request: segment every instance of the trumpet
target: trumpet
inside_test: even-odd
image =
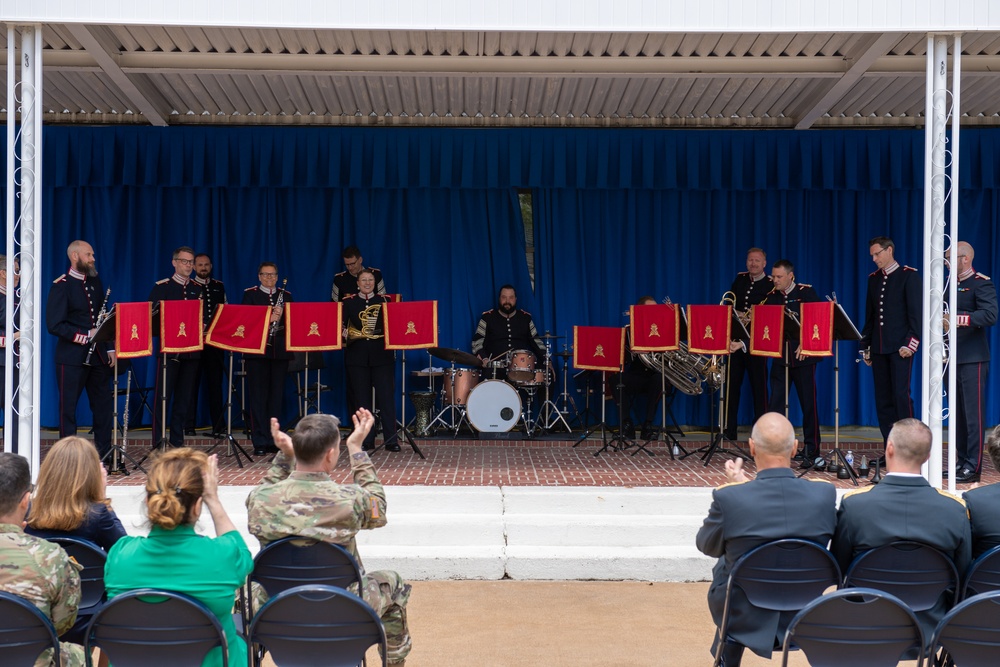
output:
[[[112,289],[109,287],[106,292],[101,309],[98,314],[95,323],[95,336],[96,334],[96,330],[99,329],[106,320],[108,315],[107,303]],[[90,366],[92,356],[95,351],[97,344],[97,340],[91,343],[84,364],[86,366]]]

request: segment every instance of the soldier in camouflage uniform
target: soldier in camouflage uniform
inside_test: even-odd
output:
[[[339,421],[331,415],[311,414],[299,421],[291,438],[280,430],[278,420],[271,418],[271,430],[279,453],[260,486],[251,493],[247,500],[249,531],[258,538],[262,546],[287,536],[302,536],[343,546],[355,557],[362,572],[362,597],[382,619],[386,634],[389,665],[402,666],[412,647],[406,617],[406,608],[411,588],[395,571],[366,572],[357,550],[355,536],[360,530],[377,528],[386,525],[386,497],[372,462],[361,446],[375,421],[370,412],[362,407],[353,415],[354,429],[346,444],[355,485],[343,485],[330,480],[330,474],[336,466],[339,455]]]
[[[53,622],[56,632],[61,635],[72,627],[76,619],[81,593],[80,566],[70,559],[62,548],[43,539],[27,535],[22,530],[30,499],[30,472],[26,458],[10,453],[0,453],[0,591],[16,595],[34,604]],[[62,666],[81,667],[85,664],[83,648],[77,644],[60,643]],[[35,663],[36,667],[52,665],[51,650],[46,650]]]

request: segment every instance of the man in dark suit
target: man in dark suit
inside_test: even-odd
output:
[[[97,272],[94,251],[90,243],[77,239],[68,246],[67,253],[70,263],[68,271],[53,282],[46,305],[46,322],[49,333],[58,337],[55,356],[60,402],[60,438],[77,434],[76,411],[81,393],[86,390],[93,417],[94,439],[95,445],[102,458],[110,451],[111,445],[113,399],[112,394],[112,368],[115,363],[115,353],[110,344],[100,342],[94,346],[93,354],[89,354],[101,311],[105,305],[107,294]]]
[[[897,422],[890,431],[886,446],[886,475],[879,484],[848,492],[842,499],[838,514],[836,532],[831,545],[831,550],[845,573],[855,557],[871,549],[897,541],[914,541],[937,548],[952,559],[959,573],[964,572],[971,559],[971,539],[969,518],[964,502],[959,498],[931,486],[921,474],[921,467],[928,459],[931,451],[932,433],[926,425],[912,417]],[[935,608],[916,614],[927,637],[947,610],[943,599]]]
[[[972,558],[976,558],[991,549],[1000,546],[1000,483],[995,483],[966,491],[963,496],[970,517],[973,544],[972,549]],[[985,448],[996,469],[1000,470],[1000,425],[993,428],[986,439]]]
[[[226,432],[223,396],[224,364],[224,350],[207,344],[201,352],[199,378],[202,382],[202,392],[207,397],[213,437]],[[207,331],[220,305],[228,303],[223,282],[212,277],[213,264],[210,256],[200,252],[195,258],[193,282],[202,289],[201,298],[203,302],[203,329]],[[196,422],[198,403],[198,381],[196,381],[189,413],[187,426],[193,430]]]
[[[864,324],[860,346],[865,363],[872,368],[877,416],[884,444],[893,425],[901,419],[913,417],[913,403],[910,392],[913,358],[919,346],[922,323],[922,286],[917,270],[899,264],[894,257],[894,243],[889,237],[879,236],[869,242],[870,255],[878,270],[868,276]]]
[[[17,287],[19,280],[19,266],[17,262],[11,262],[9,267],[6,255],[0,255],[0,396],[5,396],[6,386],[5,370],[6,366],[6,347],[13,347],[14,365],[12,372],[12,384],[16,391],[18,384],[18,377],[17,360],[19,352],[17,341],[20,336],[20,330],[6,331],[7,297],[8,289],[16,294]],[[16,409],[9,411],[9,420],[4,420],[4,430],[9,436],[13,453],[19,453],[18,444],[18,418]],[[18,322],[15,313],[15,322]]]
[[[720,558],[713,570],[713,580],[708,593],[708,604],[716,625],[720,625],[725,602],[726,585],[732,567],[741,556],[757,546],[776,539],[791,538],[810,540],[825,546],[833,535],[835,527],[836,498],[834,487],[825,482],[797,478],[790,468],[791,457],[797,446],[792,425],[783,415],[771,412],[764,415],[755,423],[749,441],[749,447],[757,468],[757,477],[750,482],[742,469],[743,459],[726,460],[725,471],[729,482],[713,491],[713,503],[696,539],[697,547],[706,555]],[[764,658],[770,658],[775,644],[779,645],[792,614],[755,609],[739,591],[733,592],[729,633],[724,639],[722,664],[726,667],[739,666],[745,646]]]
[[[812,468],[820,454],[821,437],[819,425],[815,376],[818,357],[801,355],[798,342],[786,337],[783,356],[774,360],[770,372],[770,411],[784,412],[787,399],[785,381],[786,367],[789,381],[795,388],[803,416],[803,441],[805,446],[800,465],[804,469]],[[781,259],[774,263],[772,270],[773,289],[764,300],[766,304],[783,305],[787,311],[800,315],[800,303],[821,301],[811,285],[795,283],[794,265],[788,259]]]
[[[988,338],[986,328],[996,324],[998,316],[997,290],[989,276],[976,272],[972,266],[974,248],[966,242],[958,242],[957,255],[949,261],[952,278],[957,280],[957,313],[946,321],[957,326],[957,348],[954,361],[957,365],[956,428],[956,481],[961,483],[978,482],[981,476],[984,431],[986,426],[982,419],[986,410],[984,393],[987,385],[990,357]]]

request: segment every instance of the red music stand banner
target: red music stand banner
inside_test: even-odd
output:
[[[293,352],[307,352],[337,350],[342,349],[341,302],[294,302],[284,304],[286,323],[285,329],[286,349]]]
[[[633,352],[650,352],[679,350],[680,334],[680,320],[677,306],[673,304],[649,304],[645,305],[633,305],[630,309],[631,335],[631,348]]]
[[[623,364],[625,343],[625,328],[619,327],[574,326],[574,367],[580,369],[616,372],[620,370]]]
[[[800,337],[801,355],[808,357],[820,357],[833,356],[834,302],[830,301],[801,303],[801,328]]]
[[[730,354],[729,345],[731,336],[732,316],[732,307],[728,305],[689,305],[687,309],[688,321],[688,352],[697,354],[726,355]]]
[[[272,307],[268,306],[227,304],[222,304],[218,308],[207,333],[207,343],[218,348],[235,352],[262,354],[266,347]],[[289,302],[285,307],[293,305]]]
[[[180,353],[200,351],[204,347],[202,316],[203,303],[199,298],[190,300],[166,300],[160,302],[160,336],[162,353]]]
[[[392,350],[424,349],[438,346],[437,301],[415,301],[413,302],[388,302],[383,307],[385,322],[385,349]]]
[[[778,358],[782,357],[782,349],[784,338],[784,324],[785,318],[783,305],[754,305],[751,309],[751,339],[749,352],[751,355]]]
[[[118,303],[115,307],[115,350],[118,358],[123,359],[151,356],[153,350],[152,333],[152,304],[147,301],[128,303]]]

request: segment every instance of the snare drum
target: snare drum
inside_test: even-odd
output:
[[[534,354],[527,350],[513,350],[510,352],[507,373],[507,378],[513,382],[522,383],[527,383],[534,382],[536,377],[535,367],[536,361]]]
[[[465,405],[473,389],[480,381],[480,371],[472,369],[447,369],[444,374],[443,382],[445,395],[444,405]]]
[[[498,380],[488,380],[477,385],[468,397],[467,415],[472,426],[480,432],[506,432],[511,430],[519,421],[521,414],[521,400],[517,390],[508,383]]]

